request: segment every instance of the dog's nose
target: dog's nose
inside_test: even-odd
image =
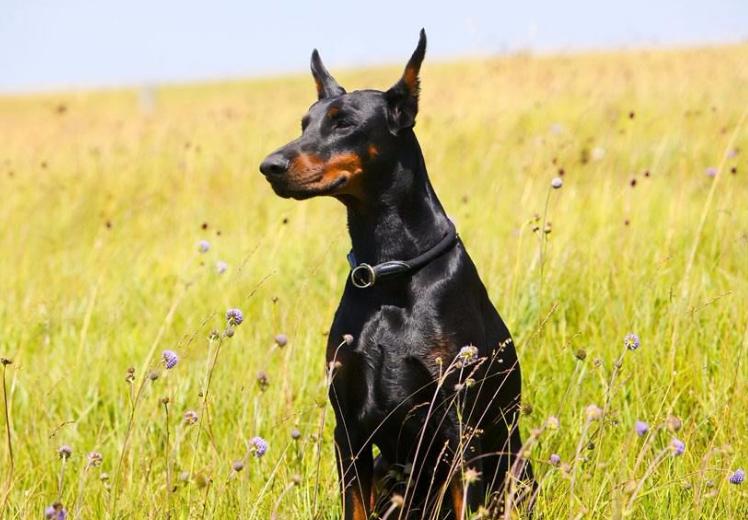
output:
[[[282,155],[278,153],[274,153],[269,156],[261,163],[260,168],[261,173],[266,176],[274,176],[281,175],[287,172],[289,167],[289,161]]]

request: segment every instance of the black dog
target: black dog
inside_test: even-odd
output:
[[[335,436],[345,519],[364,519],[392,508],[403,508],[401,517],[460,518],[484,505],[495,512],[508,503],[515,504],[532,493],[532,473],[528,463],[517,454],[522,444],[517,426],[521,384],[520,370],[511,336],[491,302],[478,273],[431,186],[414,128],[418,107],[420,67],[425,54],[426,40],[424,30],[400,80],[388,91],[363,90],[347,93],[327,71],[315,49],[310,64],[319,97],[302,120],[302,136],[269,155],[259,167],[278,195],[301,200],[320,195],[334,196],[346,206],[352,247],[350,259],[352,270],[328,337],[327,359],[331,372],[330,398],[336,417]],[[376,446],[381,454],[375,462],[372,447]]]

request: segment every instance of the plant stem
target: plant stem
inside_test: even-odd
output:
[[[3,358],[3,373],[2,380],[3,392],[4,408],[6,427],[6,432],[7,444],[10,461],[10,469],[9,480],[11,480],[14,472],[14,459],[10,421],[10,416],[6,384],[6,368],[8,363]]]

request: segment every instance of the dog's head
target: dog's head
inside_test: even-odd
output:
[[[421,30],[418,44],[399,81],[388,91],[364,90],[347,93],[336,81],[324,66],[317,51],[312,51],[311,70],[316,84],[318,98],[301,120],[302,135],[266,157],[259,167],[278,195],[301,200],[320,195],[327,195],[362,200],[369,196],[368,186],[378,184],[372,177],[378,173],[387,170],[386,165],[393,160],[391,151],[402,134],[413,127],[418,109],[419,73],[426,49],[425,31]]]

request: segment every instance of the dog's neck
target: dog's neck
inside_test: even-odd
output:
[[[391,171],[377,179],[387,179],[389,186],[382,186],[374,201],[363,203],[346,203],[348,214],[348,225],[353,249],[357,262],[364,262],[372,265],[390,260],[407,260],[418,256],[436,245],[446,234],[450,225],[448,218],[430,183],[421,150],[414,133],[410,130],[402,138],[403,144],[401,151],[388,167]],[[378,172],[371,172],[375,177]]]

